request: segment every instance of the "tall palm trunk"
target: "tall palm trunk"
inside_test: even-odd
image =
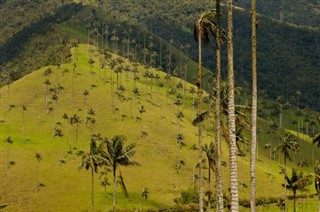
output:
[[[202,162],[203,155],[202,157],[203,152],[202,147],[202,133],[201,124],[199,124],[198,126],[198,130],[199,150],[199,211],[202,212],[203,212],[203,184],[204,186],[203,177],[203,166]],[[202,70],[202,58],[201,39],[201,34],[200,23],[199,23],[202,18],[202,16],[199,20],[197,28],[198,27],[199,28],[198,39],[198,54],[199,59],[198,66],[198,77],[197,81],[198,91],[198,115],[202,114],[201,113],[201,106],[202,92],[201,88]]]
[[[238,183],[237,163],[237,159],[236,150],[237,150],[236,143],[236,135],[235,116],[234,93],[234,83],[233,50],[233,23],[232,4],[233,6],[232,0],[228,0],[228,29],[227,33],[228,49],[228,89],[229,87],[228,94],[228,114],[229,146],[230,168],[230,190],[231,196],[230,194],[231,211],[239,211]]]
[[[36,188],[38,194],[39,191],[39,162],[37,162],[36,173]]]
[[[216,154],[215,152],[216,162],[216,199],[217,203],[216,206],[217,212],[222,212],[224,207],[223,202],[222,176],[221,163],[221,139],[220,133],[221,135],[220,128],[220,109],[221,105],[220,96],[221,71],[221,51],[220,46],[221,48],[220,37],[220,0],[216,0],[216,8],[217,14],[216,12],[217,23],[216,46],[216,89],[215,122],[215,148]]]
[[[252,3],[252,58],[252,120],[251,133],[252,137],[251,146],[250,170],[250,200],[251,210],[252,212],[256,211],[255,195],[256,185],[255,172],[256,150],[257,149],[256,144],[257,140],[256,136],[257,114],[257,78],[256,73],[257,75],[256,64],[256,0],[252,0],[251,5]]]
[[[295,190],[294,192],[293,190],[293,211],[296,212],[296,195],[297,195]]]
[[[320,192],[318,192],[318,212],[320,212]]]
[[[208,160],[208,191],[209,189],[208,196],[208,209],[206,211],[210,212],[211,210],[211,198],[212,194],[210,189],[211,185],[211,163],[209,161],[209,157]]]
[[[92,177],[91,175],[92,179],[91,186],[92,186],[91,197],[92,211],[93,212],[94,212],[94,169],[92,166],[91,170],[92,172],[91,173]]]
[[[116,168],[114,165],[113,172],[114,183],[113,194],[113,212],[116,212],[116,185],[117,187],[116,178]]]

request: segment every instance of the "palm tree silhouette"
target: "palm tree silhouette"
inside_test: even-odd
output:
[[[10,167],[9,157],[10,151],[10,145],[14,144],[13,143],[13,140],[10,136],[5,139],[5,143],[8,145],[7,150],[7,159],[8,167]]]
[[[27,109],[25,105],[22,105],[22,142],[25,142],[25,117],[24,116],[26,110],[27,112]]]
[[[121,166],[129,166],[138,165],[140,164],[130,159],[135,154],[135,150],[134,149],[136,145],[133,143],[125,147],[124,144],[126,139],[125,136],[121,135],[116,135],[110,140],[106,139],[105,142],[106,147],[106,151],[102,152],[102,155],[108,163],[112,168],[113,174],[113,182],[114,186],[113,191],[113,211],[116,212],[116,191],[117,181],[116,183],[117,175],[117,169]]]
[[[36,183],[36,189],[38,193],[40,191],[39,176],[39,164],[42,160],[42,156],[41,153],[35,153],[35,157],[37,161],[36,174],[37,178],[36,176],[36,181],[37,185]]]
[[[74,134],[74,138],[77,143],[78,137],[78,129],[79,125],[81,122],[80,117],[76,114],[75,114],[69,118],[69,123],[72,125]]]
[[[285,187],[293,192],[294,208],[294,212],[296,212],[296,194],[297,190],[301,190],[303,189],[312,183],[312,175],[304,175],[302,172],[298,173],[297,172],[295,169],[292,169],[292,173],[291,177],[285,176],[286,182],[287,184],[282,186],[286,186]]]
[[[89,91],[88,90],[84,90],[83,93],[84,107],[84,124],[88,123],[87,122],[86,118],[87,119],[86,113],[87,113],[86,109],[87,105],[87,98],[89,94]]]
[[[45,107],[47,110],[48,105],[48,101],[49,87],[51,84],[50,80],[48,79],[47,78],[44,82],[45,86],[46,84],[45,100]]]
[[[192,177],[193,176],[192,184],[194,187],[195,183],[195,168],[197,167],[193,166],[193,171],[192,175],[193,173]],[[189,148],[193,151],[199,150],[198,149],[198,148],[196,144],[194,144]],[[194,160],[194,153],[193,155],[193,162]]]
[[[320,161],[317,160],[315,163],[314,167],[315,173],[315,188],[317,192],[318,200],[318,212],[320,212]]]
[[[94,211],[94,173],[97,173],[98,171],[98,167],[102,165],[102,164],[106,164],[108,162],[101,156],[100,152],[100,148],[98,145],[97,141],[101,140],[102,138],[98,135],[92,135],[90,145],[90,149],[88,153],[81,152],[82,161],[79,168],[81,169],[84,168],[87,170],[91,169],[91,201],[92,211]]]
[[[275,152],[280,151],[283,153],[284,159],[284,164],[286,168],[287,159],[289,159],[291,162],[291,157],[289,153],[289,150],[293,151],[294,153],[299,151],[299,146],[297,142],[296,141],[295,137],[291,134],[288,134],[288,133],[284,136],[285,137],[281,136],[279,138],[281,142],[278,146],[275,147],[273,151]]]
[[[203,149],[206,154],[208,163],[208,190],[209,188],[208,197],[208,211],[210,211],[211,207],[211,196],[212,192],[210,191],[211,183],[211,170],[214,171],[216,170],[216,161],[215,150],[215,146],[213,142],[209,142],[211,143],[209,145],[205,144],[203,148]]]

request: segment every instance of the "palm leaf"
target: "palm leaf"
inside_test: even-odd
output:
[[[197,126],[202,123],[209,118],[209,111],[206,111],[204,112],[199,115],[192,121],[192,125],[195,126]]]

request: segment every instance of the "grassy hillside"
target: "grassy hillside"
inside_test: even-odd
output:
[[[87,151],[89,147],[90,135],[98,132],[109,138],[119,134],[126,135],[127,143],[137,143],[137,152],[133,159],[142,165],[137,167],[120,167],[129,193],[129,198],[125,198],[120,188],[117,189],[118,205],[121,210],[130,209],[167,209],[174,205],[173,199],[180,196],[180,192],[192,186],[192,171],[197,161],[197,153],[189,149],[193,144],[197,144],[197,129],[190,124],[195,116],[192,106],[192,95],[188,92],[192,85],[186,83],[186,96],[181,109],[184,115],[181,126],[181,132],[184,136],[186,145],[180,149],[177,143],[178,124],[176,115],[178,108],[175,95],[168,95],[168,91],[176,88],[177,83],[185,83],[177,78],[165,79],[166,73],[150,69],[149,73],[158,74],[161,79],[149,79],[143,77],[146,72],[144,66],[138,65],[139,80],[135,83],[141,94],[135,101],[133,74],[124,72],[118,75],[107,66],[104,71],[98,61],[104,61],[93,46],[81,45],[73,50],[73,62],[62,65],[59,70],[56,66],[44,67],[1,89],[1,164],[1,204],[9,204],[7,211],[75,211],[90,210],[90,172],[78,169],[81,161],[74,154],[66,156],[68,150],[82,150]],[[277,161],[268,159],[268,152],[263,151],[261,146],[259,150],[259,160],[257,166],[257,197],[280,197],[283,193],[281,186],[282,178],[279,174],[279,165]],[[249,199],[249,157],[239,158],[239,173],[240,193],[242,199]],[[95,201],[97,210],[104,210],[104,188],[100,186],[99,173],[95,178]],[[65,112],[69,117],[75,114],[81,118],[78,139],[75,139],[73,128],[68,121],[62,118]],[[48,95],[49,107],[46,109],[46,78],[51,82],[50,88],[64,87],[58,94],[58,101],[50,100],[52,94]],[[34,153],[41,153],[43,158],[39,165],[39,181],[45,185],[37,194],[36,189],[37,163]],[[84,123],[85,117],[91,107],[95,112],[96,124]],[[112,187],[107,187],[107,208],[111,210],[112,194]],[[226,193],[228,186],[228,167],[223,168],[224,189]],[[118,81],[125,89],[119,99],[115,92]],[[52,137],[53,127],[63,130],[63,137]],[[140,195],[144,188],[148,188],[150,192],[147,202]],[[228,150],[225,141],[223,147],[223,160],[228,162]],[[203,137],[204,143],[208,143],[214,139],[209,131]],[[133,64],[124,59],[123,65],[132,68]],[[184,97],[184,88],[175,90]],[[10,145],[5,141],[10,136],[14,142]],[[89,93],[85,101],[83,93],[86,89]],[[140,113],[141,105],[145,107],[146,113]],[[181,159],[186,163],[177,169]],[[89,63],[90,57],[94,62],[91,69]],[[111,54],[112,60],[119,57]],[[112,182],[110,172],[107,179]],[[53,72],[45,76],[49,69]],[[7,165],[13,160],[16,164]],[[74,62],[77,68],[73,72]],[[267,177],[269,172],[273,178]],[[164,87],[158,86],[163,83]]]

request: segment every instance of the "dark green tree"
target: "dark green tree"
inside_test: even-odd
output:
[[[107,139],[105,141],[106,150],[102,153],[102,155],[111,167],[112,168],[113,176],[113,182],[114,186],[113,191],[113,211],[116,212],[116,192],[117,180],[116,182],[117,176],[117,169],[121,166],[131,166],[138,165],[140,164],[130,159],[135,153],[136,151],[134,150],[136,145],[134,143],[127,146],[126,147],[124,146],[126,138],[122,135],[115,135],[111,140],[111,141]]]
[[[37,161],[36,172],[36,191],[39,192],[40,190],[39,175],[39,165],[42,160],[42,156],[41,153],[35,153],[35,157]]]
[[[297,172],[295,169],[292,169],[292,174],[290,177],[286,175],[285,177],[286,181],[286,185],[282,185],[293,192],[294,208],[294,212],[296,212],[296,191],[304,189],[312,183],[312,175],[304,175],[302,172],[298,173]]]
[[[85,153],[84,152],[80,152],[81,160],[82,160],[79,168],[81,169],[85,168],[87,170],[91,169],[91,203],[92,211],[94,212],[94,173],[97,173],[98,171],[99,166],[108,164],[105,158],[101,156],[98,141],[101,141],[102,138],[98,135],[93,135],[91,138],[89,152]]]

